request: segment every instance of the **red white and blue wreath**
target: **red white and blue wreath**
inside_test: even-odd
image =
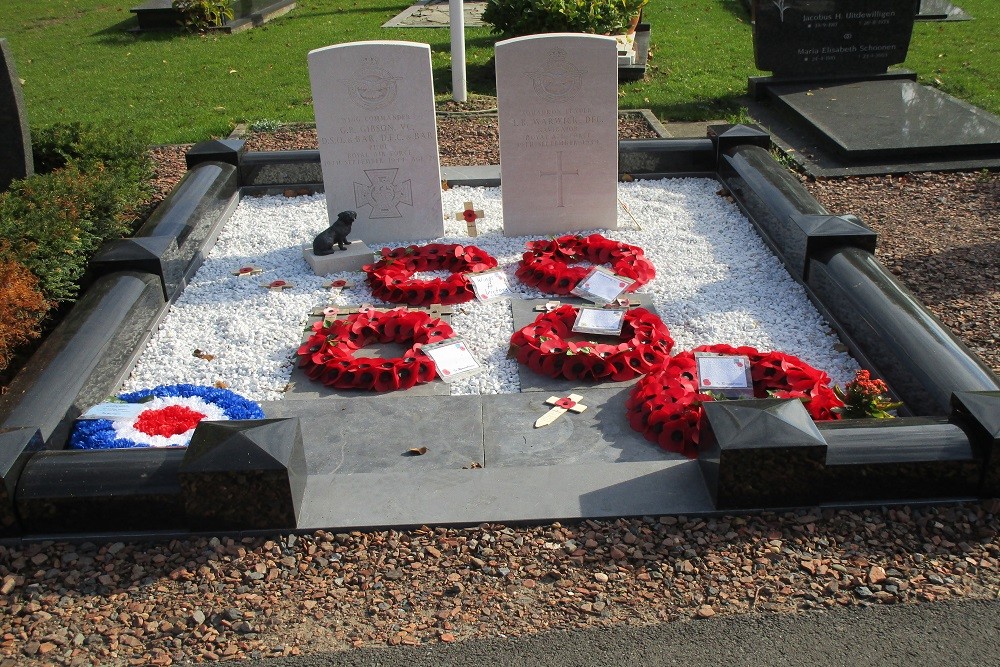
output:
[[[134,418],[78,420],[70,437],[69,447],[75,449],[109,449],[159,447],[180,447],[188,445],[198,423],[203,420],[225,420],[260,419],[265,416],[259,405],[230,390],[186,384],[160,386],[119,395],[118,399],[124,402],[144,404],[145,409]]]

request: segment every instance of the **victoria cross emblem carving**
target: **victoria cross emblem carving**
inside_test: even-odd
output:
[[[403,217],[398,207],[403,204],[413,206],[412,198],[411,183],[409,179],[396,183],[398,168],[364,170],[369,182],[365,184],[354,182],[354,190],[357,209],[370,206],[372,210],[370,219],[397,218]]]

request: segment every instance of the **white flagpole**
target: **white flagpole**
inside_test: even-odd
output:
[[[457,102],[464,102],[467,98],[466,62],[465,52],[464,17],[463,0],[449,0],[449,14],[451,45],[452,73],[453,99]]]

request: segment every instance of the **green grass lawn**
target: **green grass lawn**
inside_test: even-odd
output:
[[[31,126],[78,120],[123,125],[148,135],[153,143],[191,142],[227,134],[237,122],[268,120],[292,122],[313,120],[306,60],[307,51],[331,44],[370,39],[422,41],[431,44],[436,92],[449,93],[451,83],[448,29],[384,29],[379,26],[408,6],[406,0],[299,0],[296,10],[263,26],[237,35],[131,34],[123,30],[136,22],[128,10],[140,0],[3,0],[0,4],[0,35],[8,39],[22,79]],[[651,0],[644,17],[652,26],[652,55],[645,81],[621,85],[621,108],[650,108],[664,120],[702,120],[724,117],[738,111],[748,76],[759,74],[753,65],[751,27],[741,0]],[[977,20],[960,23],[917,23],[906,66],[917,71],[921,80],[1000,115],[1000,72],[997,33],[1000,29],[1000,4],[995,0],[955,0]],[[469,87],[471,93],[494,94],[492,47],[496,39],[486,28],[469,28],[466,33]]]

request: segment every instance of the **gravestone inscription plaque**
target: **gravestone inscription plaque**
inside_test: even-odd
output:
[[[309,52],[308,59],[329,220],[336,220],[339,211],[354,210],[357,214],[351,235],[367,243],[428,239],[442,236],[444,231],[430,51],[428,44],[387,41],[373,41],[334,45]]]
[[[772,72],[777,76],[866,75],[884,73],[890,65],[901,63],[905,60],[911,36],[918,0],[754,0],[755,20],[753,39],[756,65],[759,69]]]
[[[547,234],[617,226],[618,127],[617,122],[617,50],[615,38],[581,34],[556,34],[521,37],[496,43],[496,66],[504,227],[505,236]]]
[[[6,190],[12,180],[24,178],[34,173],[30,135],[25,113],[21,85],[6,38],[0,38],[0,191]]]

